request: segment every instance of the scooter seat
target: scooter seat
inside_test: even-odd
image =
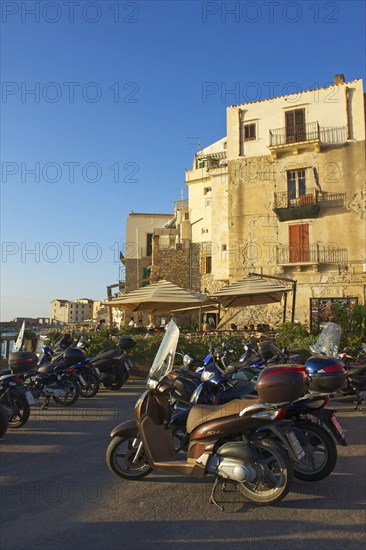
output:
[[[197,426],[215,419],[230,416],[238,415],[241,410],[250,405],[260,403],[260,398],[256,395],[248,396],[244,399],[236,399],[222,405],[217,406],[209,405],[197,405],[193,407],[189,413],[186,424],[187,433],[191,433]]]
[[[55,368],[55,365],[51,363],[50,365],[48,362],[48,364],[40,366],[38,369],[38,373],[47,374],[53,372]]]

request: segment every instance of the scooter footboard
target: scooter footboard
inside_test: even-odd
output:
[[[137,437],[138,435],[138,431],[137,424],[135,419],[130,419],[132,420],[127,420],[113,428],[113,429],[110,434],[111,437],[121,436],[128,437]]]

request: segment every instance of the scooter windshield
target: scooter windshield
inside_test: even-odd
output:
[[[309,347],[312,353],[325,355],[328,356],[337,356],[341,335],[341,328],[338,324],[331,322],[326,323],[319,336],[316,342]]]
[[[148,375],[147,384],[148,389],[156,387],[157,383],[173,369],[176,350],[180,333],[179,329],[173,320],[171,320],[166,328],[166,332],[158,350]]]

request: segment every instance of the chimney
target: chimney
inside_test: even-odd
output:
[[[334,75],[334,85],[338,85],[343,84],[345,83],[345,79],[344,74],[338,74]]]

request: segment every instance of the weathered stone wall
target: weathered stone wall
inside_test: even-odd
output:
[[[302,322],[309,322],[311,297],[357,297],[363,304],[366,280],[362,267],[366,260],[366,229],[365,142],[358,142],[336,147],[323,148],[320,153],[308,152],[298,155],[296,159],[285,157],[272,161],[270,157],[240,158],[229,162],[229,176],[230,246],[230,282],[247,276],[250,271],[271,275],[279,275],[298,280],[298,286],[295,317]],[[273,211],[274,203],[274,192],[287,192],[286,171],[303,166],[310,167],[317,164],[320,184],[323,192],[344,194],[344,204],[340,207],[321,206],[318,218],[292,220],[288,222],[280,222]],[[276,246],[289,244],[289,224],[305,223],[309,225],[309,244],[347,250],[348,261],[330,264],[321,263],[316,265],[281,265],[276,259]],[[259,309],[257,322],[269,322],[260,318],[264,312]],[[307,185],[314,187],[311,183],[307,181]]]

